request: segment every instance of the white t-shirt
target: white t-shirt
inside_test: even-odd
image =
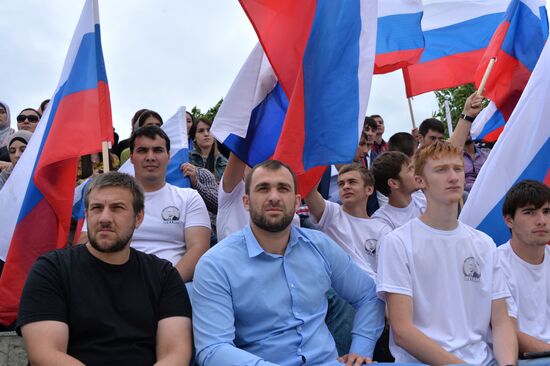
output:
[[[492,301],[510,296],[500,268],[495,244],[490,237],[460,222],[456,229],[448,231],[437,230],[423,223],[419,218],[415,218],[387,235],[381,240],[378,264],[377,292],[383,300],[386,293],[396,293],[412,297],[413,305],[413,322],[418,329],[436,342],[444,349],[471,365],[486,365],[493,360],[493,353],[488,344],[491,338],[490,323]],[[419,363],[417,359],[395,344],[392,333],[390,340],[390,349],[397,363]]]
[[[515,254],[509,242],[500,246],[497,250],[503,272],[511,294],[511,298],[507,299],[510,316],[517,319],[519,330],[527,334],[545,342],[550,343],[550,246],[545,246],[545,255],[543,263],[535,265],[526,262]]]
[[[244,181],[240,181],[233,190],[232,192],[226,193],[223,189],[223,175],[218,190],[218,212],[216,218],[216,222],[217,238],[218,242],[235,232],[243,229],[249,222],[249,213],[245,208],[242,198],[245,193],[245,185]],[[291,224],[300,227],[300,217],[295,213]]]
[[[145,214],[143,222],[138,229],[134,231],[131,247],[146,253],[155,255],[171,262],[174,266],[186,252],[185,229],[198,226],[211,228],[210,219],[204,202],[200,196],[195,190],[188,188],[181,188],[168,184],[156,192],[145,192]]]
[[[376,279],[377,265],[377,255],[379,239],[390,231],[387,227],[381,220],[369,218],[361,218],[352,216],[345,212],[341,206],[333,202],[325,200],[325,209],[319,221],[310,214],[312,222],[319,225],[320,229],[344,249],[358,266],[369,274],[374,279]]]
[[[413,194],[410,204],[403,208],[398,208],[390,205],[389,203],[379,208],[373,215],[374,218],[378,218],[382,220],[393,230],[401,226],[412,219],[421,216],[426,208],[426,200],[424,194]]]

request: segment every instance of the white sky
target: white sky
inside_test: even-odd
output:
[[[136,110],[143,108],[155,109],[166,119],[173,115],[179,105],[186,105],[189,109],[197,104],[204,112],[225,95],[242,64],[257,41],[252,28],[237,0],[99,0],[102,41],[111,98],[114,126],[121,139],[126,138],[130,130],[130,119]],[[51,97],[57,85],[68,47],[85,0],[0,0],[0,99],[8,104],[12,113],[12,127],[19,111],[27,106],[37,108],[42,100]],[[386,122],[385,138],[398,131],[410,131],[411,123],[401,71],[374,77],[367,114],[381,114]],[[430,116],[437,106],[433,92],[414,98],[413,105],[417,123]]]

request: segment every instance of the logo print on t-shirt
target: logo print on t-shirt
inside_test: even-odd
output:
[[[480,267],[478,262],[477,261],[474,257],[469,257],[464,260],[463,267],[463,272],[465,277],[464,280],[467,281],[479,282],[480,281],[481,273]]]
[[[177,207],[173,206],[169,206],[165,208],[161,211],[161,216],[164,221],[164,223],[175,223],[179,222],[180,216],[180,211]]]
[[[365,251],[368,255],[373,256],[374,256],[376,252],[377,240],[375,239],[367,239],[364,244]]]

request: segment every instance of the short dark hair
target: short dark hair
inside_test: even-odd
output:
[[[267,160],[258,164],[249,172],[245,178],[245,194],[250,195],[250,189],[252,178],[254,173],[257,169],[262,168],[269,170],[274,171],[281,169],[287,169],[291,174],[293,180],[294,188],[294,192],[297,193],[297,179],[295,174],[291,168],[286,164],[278,160]]]
[[[366,116],[364,121],[363,128],[364,131],[367,126],[370,127],[372,130],[376,130],[378,127],[378,125],[376,121],[372,117]]]
[[[150,110],[146,110],[141,113],[137,119],[136,124],[137,122],[137,127],[142,127],[146,119],[150,117],[154,117],[160,121],[161,125],[163,124],[163,120],[161,116],[157,112]]]
[[[130,152],[133,153],[135,145],[135,140],[139,137],[145,136],[151,139],[155,139],[158,136],[165,140],[167,153],[170,151],[170,140],[166,133],[160,127],[153,125],[148,126],[140,127],[131,134],[129,142]]]
[[[88,211],[90,193],[95,190],[107,187],[119,187],[128,189],[133,194],[133,203],[134,215],[136,215],[144,210],[144,195],[143,190],[133,177],[128,174],[112,171],[107,173],[98,175],[89,182],[84,194],[84,198],[85,210]]]
[[[43,112],[44,112],[47,105],[48,104],[50,103],[50,99],[45,99],[45,100],[41,102],[40,106],[40,110]]]
[[[383,120],[383,117],[381,115],[377,114],[374,114],[369,117],[371,118],[379,118]]]
[[[350,164],[346,164],[341,167],[339,171],[339,176],[346,173],[356,171],[359,173],[362,179],[363,180],[364,186],[373,186],[374,188],[375,180],[375,179],[372,173],[367,169],[360,164],[358,163],[352,163]]]
[[[426,136],[430,129],[431,130],[444,134],[445,132],[445,128],[443,122],[435,118],[428,118],[423,121],[420,125],[418,131],[420,135],[425,136]]]
[[[532,205],[537,209],[550,202],[550,188],[543,183],[533,180],[522,180],[513,186],[506,194],[502,210],[504,216],[509,216],[513,218],[517,209]]]
[[[375,180],[375,189],[388,197],[391,193],[391,189],[388,185],[388,179],[399,179],[399,174],[403,166],[403,165],[411,163],[409,157],[403,153],[398,151],[387,151],[379,155],[372,163],[372,170]]]
[[[388,151],[398,151],[403,153],[409,157],[412,157],[417,147],[417,142],[412,134],[405,132],[398,132],[391,136],[388,141]]]

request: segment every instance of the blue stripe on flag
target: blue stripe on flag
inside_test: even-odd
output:
[[[270,158],[274,153],[282,128],[288,106],[289,101],[280,84],[278,82],[275,87],[260,104],[256,106],[252,112],[245,139],[232,133],[224,140],[223,144],[229,148],[237,157],[248,164],[249,166],[253,166]]]
[[[336,163],[350,162],[356,149],[355,143],[358,139],[359,91],[358,69],[360,53],[359,41],[362,25],[360,0],[318,0],[310,37],[305,50],[303,66],[304,80],[305,135],[303,161],[305,168]]]
[[[510,239],[510,233],[504,222],[502,214],[502,208],[505,196],[503,197],[478,226],[477,229],[486,233],[494,239],[497,245],[501,245]],[[550,155],[550,139],[548,139],[531,162],[521,174],[514,184],[524,179],[531,179],[541,181],[543,181],[550,167],[550,163],[548,158]]]
[[[424,48],[424,37],[420,25],[423,14],[423,12],[418,13],[400,14],[386,16],[378,18],[378,28],[376,46],[376,54],[382,54],[404,50],[411,50]]]
[[[445,27],[429,30],[424,32],[425,42],[425,50],[421,56],[420,63],[426,62],[444,57],[466,52],[482,49],[487,47],[494,32],[503,19],[505,13],[495,13],[472,19]]]
[[[188,149],[182,148],[171,157],[167,170],[166,177],[166,181],[171,184],[179,187],[186,188],[190,187],[190,182],[189,177],[184,177],[181,168],[180,170],[181,165],[189,161],[189,154]]]
[[[511,20],[510,26],[501,48],[509,55],[515,58],[531,71],[533,71],[535,65],[544,46],[545,40],[543,33],[543,24],[537,15],[533,14],[530,8],[521,1],[520,1],[517,9]]]
[[[488,119],[479,135],[479,136],[475,139],[480,141],[484,139],[486,135],[501,127],[505,125],[506,121],[501,113],[497,108],[496,110],[492,116]]]

